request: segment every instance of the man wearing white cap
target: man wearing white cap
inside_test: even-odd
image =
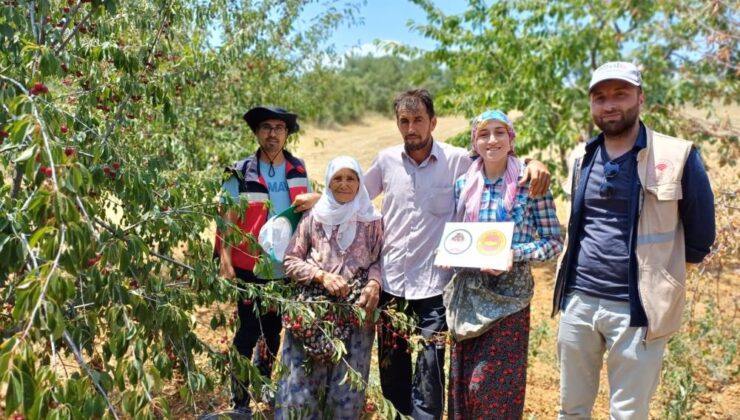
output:
[[[714,204],[710,183],[698,153],[690,142],[654,132],[640,121],[640,112],[645,100],[640,71],[630,62],[609,62],[595,70],[589,85],[589,97],[593,121],[603,132],[582,145],[576,153],[571,176],[572,205],[564,251],[561,255],[556,276],[553,316],[559,312],[558,355],[561,368],[561,404],[559,419],[589,418],[598,391],[601,366],[605,351],[610,395],[610,417],[614,419],[648,419],[650,400],[658,385],[664,350],[669,336],[680,327],[685,298],[686,263],[700,263],[709,252],[715,237]]]

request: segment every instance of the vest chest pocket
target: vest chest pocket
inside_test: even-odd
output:
[[[672,182],[659,184],[647,185],[646,189],[649,193],[654,195],[658,201],[677,201],[682,199],[682,186],[680,182],[674,182],[676,181]]]
[[[673,182],[657,185],[647,186],[643,192],[643,200],[640,212],[640,226],[638,240],[638,245],[654,244],[666,242],[670,242],[674,235],[679,223],[678,202],[682,197],[682,190],[680,182]]]

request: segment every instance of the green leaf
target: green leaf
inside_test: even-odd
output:
[[[26,149],[13,160],[13,162],[17,164],[18,163],[24,162],[30,159],[36,155],[38,147],[35,144]]]
[[[52,50],[47,50],[41,55],[40,66],[41,74],[44,76],[50,76],[59,74],[61,70],[58,59]]]
[[[30,248],[34,248],[38,242],[44,236],[47,234],[51,234],[55,233],[57,229],[52,226],[44,226],[35,231],[29,241]]]
[[[17,368],[13,368],[10,373],[6,398],[6,412],[12,412],[19,408],[25,411],[29,411],[34,402],[36,384],[31,374],[24,370]]]

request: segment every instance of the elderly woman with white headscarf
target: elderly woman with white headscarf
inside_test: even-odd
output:
[[[363,173],[356,159],[341,155],[331,161],[326,172],[326,189],[310,213],[301,220],[285,254],[284,263],[286,275],[299,284],[302,296],[311,296],[310,301],[333,303],[323,307],[340,308],[354,304],[364,309],[370,318],[377,305],[381,288],[379,261],[383,233],[381,216],[373,206],[363,182]],[[354,370],[366,383],[369,372],[371,349],[374,337],[373,324],[359,321],[352,311],[328,309],[319,320],[304,321],[302,316],[286,314],[284,320],[286,328],[281,361],[288,371],[279,379],[275,419],[291,418],[299,414],[305,418],[358,419],[365,405],[365,390],[356,388],[345,377],[349,369]],[[337,362],[334,341],[341,340],[346,351]],[[322,314],[321,305],[317,305],[313,310]]]

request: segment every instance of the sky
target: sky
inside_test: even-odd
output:
[[[333,35],[326,43],[334,45],[339,53],[351,52],[363,55],[367,53],[374,53],[378,51],[374,44],[375,40],[388,41],[394,41],[428,50],[434,48],[434,42],[409,29],[407,24],[410,19],[420,24],[426,22],[426,15],[420,7],[406,0],[367,0],[364,5],[360,5],[359,11],[356,15],[362,22],[350,27],[344,24],[337,28]],[[467,2],[462,0],[435,0],[435,4],[446,14],[458,14],[466,9]],[[314,16],[322,9],[322,2],[309,5],[305,11],[305,16],[309,17]]]

